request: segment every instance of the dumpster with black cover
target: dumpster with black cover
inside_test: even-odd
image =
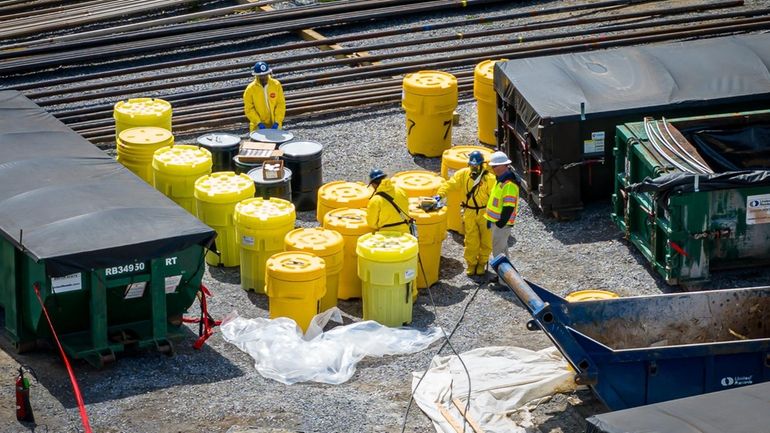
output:
[[[612,411],[763,382],[770,380],[770,323],[767,319],[770,308],[770,287],[732,289],[574,302],[570,302],[522,278],[507,258],[500,255],[491,264],[503,282],[511,289],[534,318],[527,325],[528,330],[544,331],[576,371],[575,378],[578,384],[588,385],[605,405]]]
[[[171,339],[183,335],[182,315],[195,299],[204,270],[204,252],[215,236],[215,232],[16,91],[0,91],[0,282],[0,307],[4,316],[3,329],[19,351],[34,347],[39,340],[50,340],[52,336],[36,293],[36,288],[52,320],[54,328],[68,354],[96,365],[114,359],[116,353],[131,348],[153,348],[172,354]]]
[[[558,217],[571,218],[582,208],[585,201],[611,197],[613,168],[612,143],[616,125],[650,116],[678,117],[766,108],[770,93],[770,34],[756,34],[622,48],[563,55],[520,59],[495,63],[494,84],[497,95],[498,142],[513,162],[513,167],[534,207]]]
[[[615,188],[612,217],[627,239],[639,249],[654,269],[670,284],[690,284],[708,280],[713,270],[743,267],[764,267],[770,263],[770,144],[770,110],[667,120],[647,118],[642,122],[628,123],[617,127],[615,150]]]

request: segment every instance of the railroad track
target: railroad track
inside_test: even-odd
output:
[[[364,32],[349,32],[327,39],[245,48],[209,45],[236,29],[250,28],[249,37],[282,34],[304,28],[330,26],[329,22],[346,23],[351,29],[362,22],[380,21],[397,9],[415,19],[451,7],[462,7],[462,13],[488,8],[500,2],[492,0],[464,1],[438,0],[407,5],[395,0],[348,0],[318,6],[259,12],[237,5],[191,14],[201,21],[186,22],[181,15],[161,19],[173,24],[151,29],[135,22],[118,35],[104,29],[12,43],[0,47],[0,74],[14,82],[10,87],[18,89],[88,139],[105,147],[114,143],[113,103],[129,97],[152,96],[167,99],[174,105],[174,131],[180,133],[245,124],[240,98],[247,81],[250,66],[258,56],[270,62],[287,92],[287,110],[290,117],[363,106],[398,103],[401,96],[401,75],[421,69],[445,69],[457,75],[461,94],[472,93],[474,64],[489,58],[516,58],[763,30],[770,28],[770,8],[748,7],[741,0],[722,0],[710,2],[654,1],[599,1],[522,11],[514,7],[498,8],[497,13],[458,18],[430,26],[422,25]],[[356,46],[327,51],[310,51],[318,46],[351,43]],[[174,40],[186,55],[163,56]],[[134,39],[137,31],[148,35],[144,40]],[[480,25],[493,23],[495,27],[478,29]],[[93,43],[99,51],[82,48]],[[208,54],[195,56],[205,46]],[[82,66],[86,64],[96,65],[95,71]],[[238,16],[221,15],[239,10]],[[132,55],[130,63],[120,60]]]

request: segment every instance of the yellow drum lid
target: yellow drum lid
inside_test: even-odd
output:
[[[171,132],[165,129],[157,127],[136,127],[126,129],[120,132],[118,138],[125,146],[139,146],[168,145],[173,143],[173,136]]]
[[[442,155],[442,163],[448,167],[454,169],[459,169],[467,166],[468,162],[469,154],[474,151],[478,151],[482,153],[485,162],[488,162],[493,151],[483,146],[474,146],[463,145],[452,147],[444,151]]]
[[[291,202],[284,199],[271,197],[269,199],[259,198],[250,198],[240,201],[235,207],[234,219],[236,223],[251,226],[258,226],[258,228],[263,229],[278,227],[289,224],[293,226],[296,219],[295,207]],[[252,183],[253,187],[253,181],[249,178]]]
[[[445,180],[439,175],[432,172],[421,170],[414,170],[412,171],[406,171],[397,173],[391,177],[393,183],[404,190],[409,197],[416,197],[422,195],[434,195],[438,189]]]
[[[573,292],[567,295],[565,298],[568,302],[575,302],[586,301],[599,300],[617,298],[620,296],[618,294],[610,291],[594,289],[588,289]]]
[[[319,256],[328,256],[342,251],[344,246],[344,238],[340,233],[334,230],[321,228],[299,228],[293,230],[286,234],[285,239],[285,244],[295,249],[314,253]]]
[[[414,218],[418,225],[427,224],[436,224],[445,221],[447,217],[447,207],[445,206],[438,210],[426,212],[420,206],[420,202],[425,199],[425,200],[432,199],[431,197],[417,197],[415,198],[409,198],[409,207],[408,212],[410,217]]]
[[[490,59],[481,62],[477,64],[474,70],[474,79],[480,83],[484,84],[493,85],[493,72],[495,63],[499,61],[506,61],[507,59],[492,60]]]
[[[332,229],[344,235],[361,235],[373,231],[368,225],[366,220],[367,212],[365,209],[351,208],[339,208],[327,212],[324,218],[323,226],[328,229]]]
[[[272,255],[266,262],[267,276],[286,281],[310,281],[325,277],[325,263],[323,259],[311,253],[302,251],[293,251],[289,252],[283,252]]]
[[[353,207],[365,207],[367,204],[372,192],[367,186],[360,182],[338,181],[334,181],[325,184],[320,187],[318,191],[318,196],[320,200],[324,201],[340,203]]]
[[[457,92],[457,80],[455,76],[449,73],[441,71],[427,70],[429,71],[420,71],[415,73],[407,74],[403,80],[403,88],[405,92],[425,96],[439,96]]]
[[[114,106],[114,117],[116,118],[120,115],[132,117],[135,116],[154,116],[161,117],[167,115],[171,111],[172,107],[170,103],[162,99],[152,98],[133,98],[126,101],[119,101]]]
[[[212,167],[212,155],[207,149],[196,146],[188,145],[176,145],[172,146],[163,147],[155,151],[153,161],[153,166],[161,171],[176,174],[197,174],[203,172],[209,172]]]
[[[418,240],[412,235],[398,232],[386,231],[380,231],[378,232],[365,234],[358,238],[356,252],[358,256],[377,262],[397,262],[409,260],[418,254]]]
[[[218,172],[203,176],[196,180],[194,196],[200,200],[213,203],[228,203],[237,202],[254,196],[255,190],[254,182],[245,174],[237,174],[231,172]]]

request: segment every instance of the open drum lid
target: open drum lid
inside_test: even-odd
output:
[[[202,146],[208,148],[232,148],[240,145],[241,137],[236,135],[227,133],[215,132],[206,134],[197,138],[197,142]]]
[[[320,143],[309,141],[293,141],[291,142],[285,143],[279,146],[279,149],[283,151],[284,157],[295,158],[307,157],[321,153],[324,147]]]
[[[263,129],[253,131],[250,135],[251,139],[258,142],[262,142],[283,143],[293,139],[294,135],[290,132],[284,130],[274,129]]]

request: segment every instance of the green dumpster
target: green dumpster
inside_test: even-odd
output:
[[[68,355],[98,366],[114,359],[116,354],[131,349],[153,348],[168,354],[173,353],[172,340],[183,335],[182,315],[196,298],[204,271],[204,252],[216,233],[16,91],[0,91],[0,166],[0,307],[4,316],[4,330],[19,352],[34,348],[39,341],[53,339],[36,291],[50,316],[55,331]]]
[[[712,271],[723,269],[766,266],[770,261],[770,173],[770,154],[766,148],[770,134],[770,111],[747,112],[666,120],[646,119],[642,122],[624,124],[617,127],[614,152],[615,170],[612,219],[661,276],[670,284],[690,284],[708,280]]]

